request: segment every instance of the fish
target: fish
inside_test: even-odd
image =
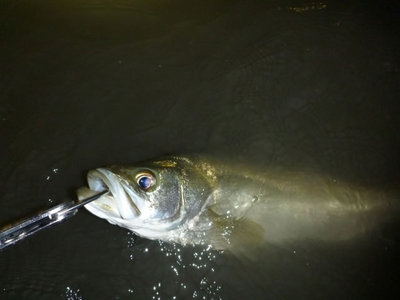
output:
[[[369,189],[341,181],[332,177],[297,171],[284,171],[279,169],[259,170],[243,165],[228,163],[200,156],[167,156],[139,163],[132,166],[111,166],[90,170],[87,175],[88,187],[82,187],[77,192],[79,199],[83,199],[105,189],[110,191],[97,200],[84,206],[88,211],[112,224],[131,230],[137,235],[149,239],[185,245],[204,245],[219,250],[226,250],[261,246],[265,244],[282,244],[287,242],[303,240],[334,241],[341,241],[350,239],[365,233],[386,221],[393,210],[393,202],[389,192],[379,190]]]

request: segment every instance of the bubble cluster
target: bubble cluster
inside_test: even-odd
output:
[[[80,294],[80,289],[77,289],[75,290],[68,286],[69,287],[66,287],[65,295],[67,299],[68,300],[82,300],[83,298]]]
[[[190,293],[191,297],[201,299],[221,299],[220,294],[222,287],[216,280],[212,278],[215,271],[215,261],[222,252],[223,251],[217,251],[212,249],[211,245],[205,245],[203,249],[193,248],[188,247],[184,248],[181,246],[174,244],[170,244],[159,242],[160,246],[160,251],[164,253],[166,257],[172,257],[175,259],[175,263],[170,265],[171,270],[175,276],[182,280],[185,279],[185,281],[180,281],[180,285],[182,293],[189,292],[191,287],[193,289]],[[199,275],[204,274],[198,282],[190,282],[185,278],[185,274],[193,273]]]
[[[128,248],[133,248],[135,244],[136,238],[137,238],[136,236],[133,232],[129,231],[127,231],[128,238],[127,240],[127,244]]]
[[[147,290],[150,299],[177,299],[181,298],[210,299],[221,299],[222,286],[218,282],[216,271],[217,269],[217,259],[223,251],[214,250],[211,245],[195,246],[183,246],[179,244],[156,241],[150,243],[140,239],[133,233],[129,231],[127,242],[129,260],[140,264],[147,259],[151,259],[153,264],[157,260],[157,270],[154,274],[155,282],[147,287],[142,286],[138,286],[139,289]]]
[[[152,287],[154,288],[152,288],[154,293],[152,297],[152,299],[155,299],[160,300],[161,298],[160,291],[159,291],[162,285],[161,282],[158,282],[157,284]]]
[[[200,282],[200,289],[204,291],[206,295],[211,296],[212,296],[213,299],[218,298],[220,299],[219,294],[222,288],[222,286],[218,284],[215,280],[212,280],[212,281],[205,277],[202,278]],[[204,295],[202,299],[206,299]],[[209,298],[208,296],[207,299]]]
[[[51,174],[46,176],[46,180],[48,181],[52,178],[53,174],[54,174],[54,175],[58,173],[59,169],[58,168],[54,168],[53,167],[52,172]]]

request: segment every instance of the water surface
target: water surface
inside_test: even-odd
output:
[[[261,168],[276,167],[318,172],[372,187],[393,188],[399,183],[400,109],[399,4],[394,1],[123,1],[3,1],[0,10],[0,163],[0,222],[5,223],[29,212],[75,197],[74,190],[84,184],[87,169],[109,164],[126,164],[168,153],[202,153],[256,165]],[[283,247],[265,247],[257,261],[243,262],[227,254],[145,240],[82,211],[74,218],[0,253],[0,296],[5,299],[174,299],[199,299],[382,298],[395,292],[400,281],[398,264],[400,247],[397,227],[393,225],[345,243],[326,244],[315,241],[303,241]]]

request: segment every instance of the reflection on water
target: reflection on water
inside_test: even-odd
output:
[[[31,211],[73,197],[76,187],[83,185],[85,171],[102,165],[131,163],[169,153],[197,153],[214,154],[266,167],[273,166],[323,172],[348,181],[386,188],[397,186],[399,175],[399,54],[398,50],[399,8],[397,1],[328,2],[296,1],[114,1],[70,1],[56,2],[43,0],[33,3],[25,1],[2,1],[0,12],[0,138],[1,142],[0,201],[0,222],[4,223]],[[377,298],[394,291],[400,281],[398,268],[399,238],[396,227],[388,227],[349,243],[323,244],[308,240],[282,248],[266,247],[257,262],[243,262],[227,254],[177,246],[138,238],[85,212],[81,212],[71,220],[0,253],[0,294],[2,298],[47,299],[62,298],[75,299],[174,298],[216,299],[221,298],[325,298],[353,297]]]

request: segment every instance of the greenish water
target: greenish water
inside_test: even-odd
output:
[[[246,162],[266,169],[270,166],[326,173],[341,179],[373,187],[392,188],[399,183],[400,105],[399,4],[393,1],[98,1],[3,1],[0,5],[0,184],[0,223],[5,223],[40,208],[75,197],[75,189],[85,183],[86,170],[109,164],[125,164],[169,153],[203,153]],[[400,281],[398,263],[400,246],[397,226],[388,227],[347,243],[324,244],[313,241],[300,242],[283,248],[267,247],[257,262],[241,262],[229,255],[145,240],[82,211],[76,217],[0,253],[0,298],[9,299],[173,299],[217,299],[380,298],[394,294]]]

